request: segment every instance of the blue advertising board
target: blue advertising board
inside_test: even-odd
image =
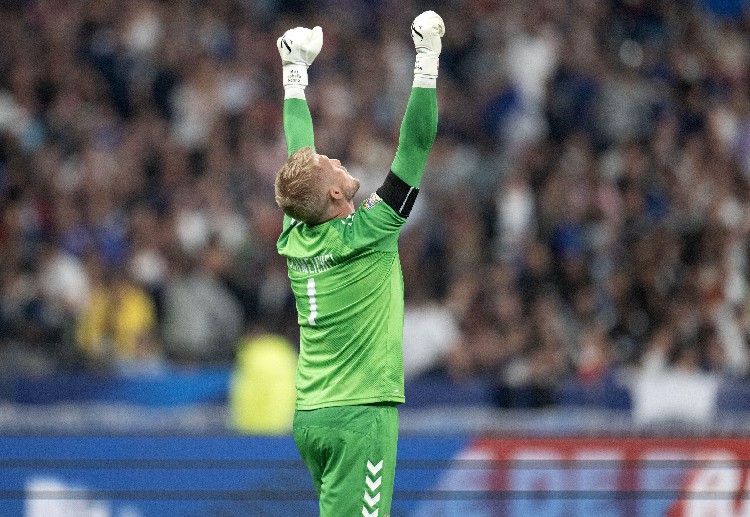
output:
[[[548,437],[417,436],[408,434],[400,439],[392,516],[408,517],[509,517],[585,515],[671,517],[695,515],[738,517],[750,515],[750,501],[747,496],[750,479],[750,442],[744,438]],[[317,503],[311,480],[290,437],[194,436],[7,436],[0,438],[0,515],[13,517],[213,517],[317,515]]]
[[[311,480],[290,437],[244,437],[231,435],[210,437],[146,436],[68,437],[2,437],[0,443],[0,515],[31,517],[67,516],[86,517],[204,517],[317,515],[317,503]],[[418,494],[435,486],[444,466],[466,443],[466,438],[405,438],[400,441],[399,459],[414,464],[397,472],[397,484],[405,489],[406,497],[394,502],[393,515],[410,515],[419,504]]]

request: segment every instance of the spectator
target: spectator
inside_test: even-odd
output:
[[[250,434],[286,434],[291,432],[296,394],[294,382],[297,364],[297,355],[291,342],[279,335],[265,332],[259,329],[243,336],[239,346],[229,394],[230,414],[232,426],[240,432]]]
[[[222,258],[216,254],[209,247],[200,253],[198,258],[194,260],[185,255],[173,259],[171,265],[171,277],[165,288],[163,306],[162,330],[167,358],[176,363],[187,365],[198,365],[204,363],[230,362],[234,357],[235,349],[242,330],[242,310],[238,301],[222,283],[219,277],[219,270],[224,267]]]
[[[425,368],[444,368],[456,377],[488,376],[500,385],[536,384],[541,403],[551,383],[576,374],[593,382],[611,369],[630,367],[659,370],[677,365],[740,378],[750,374],[750,293],[747,286],[750,197],[750,25],[736,12],[706,15],[717,3],[550,3],[529,5],[464,1],[443,5],[442,17],[462,30],[448,31],[441,64],[440,125],[419,205],[431,209],[412,214],[410,246],[402,251],[404,281],[424,296],[407,304],[409,319],[440,321],[440,338],[418,340],[405,357],[416,375]],[[273,251],[281,214],[270,203],[273,178],[284,159],[275,42],[277,24],[296,13],[273,2],[141,0],[121,3],[5,2],[0,9],[0,184],[0,336],[7,370],[47,371],[72,366],[75,349],[97,350],[103,332],[82,332],[77,344],[75,328],[90,327],[103,292],[82,265],[94,254],[102,257],[103,276],[121,275],[125,286],[139,286],[155,316],[139,320],[152,352],[163,348],[168,361],[196,363],[231,360],[241,331],[263,320],[286,321],[294,311],[283,266]],[[328,51],[320,57],[319,104],[311,103],[323,147],[363,173],[362,200],[382,158],[392,152],[402,112],[405,39],[386,37],[389,2],[376,9],[348,9],[345,23],[330,23],[347,1],[320,4]],[[295,343],[292,324],[281,335]]]
[[[430,299],[424,291],[416,287],[405,300],[403,350],[404,358],[404,374],[407,381],[438,367],[457,344],[460,337],[458,326],[452,314],[445,306],[441,305]]]
[[[88,361],[95,366],[116,371],[128,365],[142,364],[146,370],[148,362],[158,361],[160,352],[153,341],[156,324],[156,314],[154,302],[147,293],[129,280],[122,270],[106,271],[95,257],[89,260],[89,275],[93,284],[89,302],[78,320],[77,335],[77,343]]]

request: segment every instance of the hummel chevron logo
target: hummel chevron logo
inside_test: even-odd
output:
[[[373,481],[369,476],[366,476],[366,485],[367,483],[369,489],[374,492],[376,490],[380,487],[382,481],[382,477],[378,477],[377,479]]]
[[[378,491],[372,498],[366,490],[364,494],[364,499],[368,506],[372,508],[373,507],[380,501],[381,495]]]
[[[383,460],[380,460],[377,464],[373,464],[369,459],[367,462],[367,468],[372,477],[366,474],[365,478],[366,484],[369,490],[364,490],[364,501],[367,506],[363,505],[362,510],[363,517],[378,517],[379,509],[374,507],[381,501],[381,493],[378,491],[382,483],[382,476],[377,476],[383,466]],[[368,507],[373,510],[368,510]]]
[[[383,465],[383,460],[382,460],[375,465],[373,465],[368,459],[367,463],[367,467],[373,475],[377,475],[378,473],[381,469]]]

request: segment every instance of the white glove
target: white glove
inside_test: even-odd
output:
[[[282,60],[283,74],[283,83],[285,88],[302,89],[308,84],[308,78],[307,69],[317,56],[321,50],[323,42],[323,33],[321,27],[317,26],[312,29],[297,27],[286,31],[282,36],[277,39],[277,45]]]
[[[435,87],[438,71],[439,57],[442,47],[441,38],[445,32],[444,22],[438,14],[430,10],[417,16],[411,26],[411,35],[417,52],[414,71],[415,77],[413,86]]]

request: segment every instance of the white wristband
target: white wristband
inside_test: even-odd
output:
[[[288,99],[294,98],[306,100],[305,91],[305,87],[296,85],[289,85],[284,87],[285,94],[283,98]]]
[[[425,55],[423,54],[417,54],[415,62],[414,73],[414,79],[412,87],[431,88],[436,88],[436,81],[438,74],[439,58]]]
[[[425,88],[432,88],[432,89],[436,88],[436,83],[437,77],[433,76],[415,75],[413,81],[412,87]]]
[[[436,56],[430,56],[423,54],[417,54],[415,64],[414,71],[415,75],[423,75],[437,77],[439,65],[439,58]]]
[[[307,66],[299,64],[292,63],[283,65],[283,83],[284,87],[291,86],[304,87],[308,85],[308,79]]]

